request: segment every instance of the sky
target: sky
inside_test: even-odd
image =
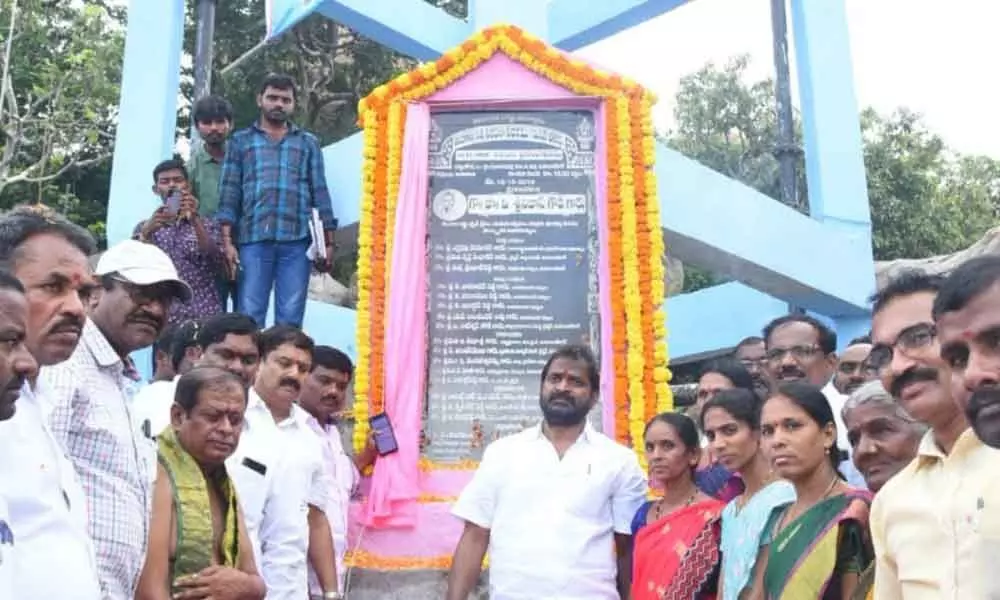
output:
[[[923,115],[929,128],[943,137],[949,146],[962,153],[985,154],[1000,160],[1000,80],[997,76],[997,61],[1000,56],[1000,2],[989,0],[846,0],[856,95],[860,107],[871,106],[886,114],[902,105]],[[773,76],[770,0],[692,0],[674,11],[579,51],[582,56],[637,80],[660,95],[655,117],[660,128],[667,129],[672,123],[673,100],[680,79],[711,61],[721,65],[732,55],[746,53],[752,56],[749,77],[754,80]],[[797,96],[792,50],[793,94]]]

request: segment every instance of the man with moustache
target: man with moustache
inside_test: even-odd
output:
[[[308,567],[312,567],[319,584],[321,596],[324,600],[341,600],[329,521],[324,513],[331,484],[326,478],[322,463],[322,448],[308,426],[308,414],[295,404],[312,363],[313,340],[297,328],[281,325],[262,331],[259,336],[260,366],[250,391],[242,436],[234,460],[248,468],[236,469],[229,463],[248,522],[251,510],[260,510],[260,571],[267,585],[269,600],[302,600],[309,596]],[[276,463],[257,469],[243,458],[256,455],[279,456]],[[272,469],[278,471],[269,482],[262,480]],[[252,499],[253,506],[242,499],[246,495]]]
[[[884,485],[872,504],[870,526],[876,557],[874,598],[915,600],[949,598],[987,598],[986,591],[996,588],[995,563],[988,563],[979,528],[983,513],[1000,504],[990,488],[1000,464],[1000,452],[984,445],[974,434],[956,402],[956,390],[934,326],[932,307],[942,285],[942,277],[909,270],[891,281],[873,297],[872,349],[868,359],[886,388],[907,413],[931,427],[918,446],[917,458]]]
[[[482,560],[488,549],[490,557],[490,597],[498,600],[517,598],[572,598],[576,600],[615,600],[628,597],[631,577],[631,520],[645,499],[647,483],[633,452],[594,430],[587,421],[587,414],[596,403],[599,386],[599,371],[591,350],[582,346],[566,346],[551,354],[541,373],[540,400],[543,423],[489,444],[474,476],[454,506],[453,513],[466,523],[456,549],[448,581],[447,600],[467,600],[480,576]]]
[[[83,327],[81,342],[66,362],[43,368],[39,378],[52,403],[51,423],[54,434],[66,449],[84,486],[89,514],[89,530],[94,543],[103,599],[130,600],[134,595],[146,552],[152,480],[155,476],[155,447],[135,430],[130,404],[140,378],[128,354],[154,344],[164,326],[172,302],[191,299],[191,289],[181,280],[167,255],[155,246],[128,239],[106,250],[95,269],[103,289],[100,299]]]
[[[1000,334],[1000,256],[989,255],[973,259],[961,265],[946,278],[934,303],[933,312],[941,345],[941,356],[948,363],[957,382],[961,385],[956,396],[976,434],[986,445],[1000,449],[1000,353],[997,342]]]
[[[24,384],[14,417],[0,424],[0,482],[17,482],[5,490],[12,525],[17,529],[15,561],[4,561],[17,572],[18,598],[64,598],[68,600],[96,600],[101,594],[93,547],[88,533],[87,501],[76,471],[48,425],[52,397],[37,379]],[[90,234],[45,206],[18,206],[0,218],[0,264],[22,282],[27,306],[25,344],[39,366],[50,366],[67,360],[77,346],[85,319],[85,304],[96,289],[87,257],[97,248]],[[53,577],[52,565],[59,565],[59,577]]]
[[[303,382],[298,405],[308,413],[307,424],[321,445],[323,453],[323,466],[331,486],[325,513],[331,527],[340,589],[344,590],[344,558],[347,548],[348,516],[350,499],[357,488],[360,478],[359,473],[374,463],[377,453],[374,444],[370,442],[363,451],[352,458],[345,452],[337,422],[344,409],[348,390],[353,374],[353,365],[349,357],[341,351],[329,346],[316,346],[313,352],[312,369]],[[315,574],[310,571],[310,591],[315,595],[323,593]]]
[[[836,351],[837,343],[836,333],[817,319],[804,314],[790,314],[775,319],[764,328],[763,333],[766,349],[764,370],[773,387],[792,381],[804,381],[821,388],[833,411],[837,430],[838,448],[850,448],[846,427],[842,419],[842,410],[846,399],[834,386],[834,374],[837,361]],[[840,463],[839,470],[849,484],[863,489],[866,483],[852,461],[849,452]]]
[[[848,396],[867,382],[874,380],[876,376],[869,367],[866,360],[871,349],[872,344],[869,336],[863,336],[850,341],[838,358],[836,370],[832,383],[837,392],[843,395]]]
[[[37,364],[25,346],[27,322],[27,305],[22,284],[12,275],[5,271],[0,271],[0,338],[4,343],[0,345],[0,422],[7,422],[17,411],[15,404],[26,381],[36,373]],[[16,561],[15,544],[19,541],[14,532],[18,525],[12,519],[6,497],[20,483],[15,480],[0,478],[0,598],[15,598],[14,590],[22,592],[26,589],[19,586],[19,580],[36,575],[30,571],[18,573]],[[35,587],[27,580],[25,587],[30,590]],[[21,552],[19,544],[16,552]]]
[[[333,255],[333,236],[337,227],[326,182],[322,151],[315,136],[290,122],[296,99],[295,82],[286,75],[269,75],[261,86],[256,102],[261,110],[260,119],[248,128],[234,133],[227,145],[220,186],[220,206],[216,216],[221,223],[225,253],[232,270],[239,273],[239,309],[263,326],[272,289],[275,297],[275,323],[300,327],[303,321],[311,265],[306,253],[311,241],[309,225],[314,208],[321,218],[327,259],[316,261],[321,270],[328,269]]]
[[[941,357],[950,366],[955,383],[961,386],[956,390],[956,398],[981,442],[995,449],[1000,448],[1000,352],[997,342],[1000,337],[1000,256],[989,255],[975,258],[959,266],[944,281],[932,309],[941,345]],[[982,556],[984,571],[984,597],[1000,599],[1000,574],[995,573],[995,566],[1000,563],[1000,484],[995,477],[1000,466],[994,457],[993,483],[977,503],[982,520],[979,527],[982,538]]]
[[[300,528],[301,512],[287,508],[296,495],[287,492],[301,485],[300,472],[292,468],[283,468],[282,459],[285,455],[285,445],[274,442],[268,434],[273,426],[265,419],[255,426],[243,420],[244,433],[236,450],[226,462],[227,471],[236,486],[239,504],[243,512],[247,533],[258,570],[261,574],[272,573],[268,586],[272,598],[297,598],[298,587],[293,582],[280,579],[286,564],[294,564],[301,549]],[[252,319],[239,313],[226,313],[209,318],[197,327],[193,359],[195,367],[218,367],[236,375],[248,389],[253,385],[260,361],[259,347],[259,329]],[[158,436],[171,422],[171,410],[175,403],[177,379],[156,390],[156,394],[142,399],[146,406],[136,408],[141,414],[140,429],[152,437]]]

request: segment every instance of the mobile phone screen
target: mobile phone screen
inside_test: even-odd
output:
[[[381,413],[370,418],[370,425],[374,435],[374,440],[376,449],[380,456],[384,456],[398,451],[398,446],[392,426],[388,417],[385,413]]]
[[[179,212],[181,199],[181,195],[175,192],[170,194],[165,203],[169,212],[173,214],[177,214]]]

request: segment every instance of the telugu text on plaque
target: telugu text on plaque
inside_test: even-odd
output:
[[[599,319],[597,287],[598,246],[595,189],[595,127],[591,111],[522,111],[514,112],[450,112],[433,114],[430,138],[430,168],[428,264],[429,356],[424,452],[431,459],[446,462],[480,458],[489,442],[537,423],[541,417],[538,402],[541,369],[551,352],[567,343],[583,343],[598,349]]]

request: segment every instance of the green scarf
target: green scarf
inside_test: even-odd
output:
[[[176,551],[172,559],[172,581],[177,578],[195,574],[216,563],[212,522],[208,485],[202,470],[193,458],[180,446],[173,428],[168,427],[158,438],[159,461],[169,476],[173,498],[174,516],[177,527]],[[222,566],[237,567],[239,559],[238,507],[234,486],[226,474],[220,486],[226,499],[224,515],[225,527],[222,538]]]

